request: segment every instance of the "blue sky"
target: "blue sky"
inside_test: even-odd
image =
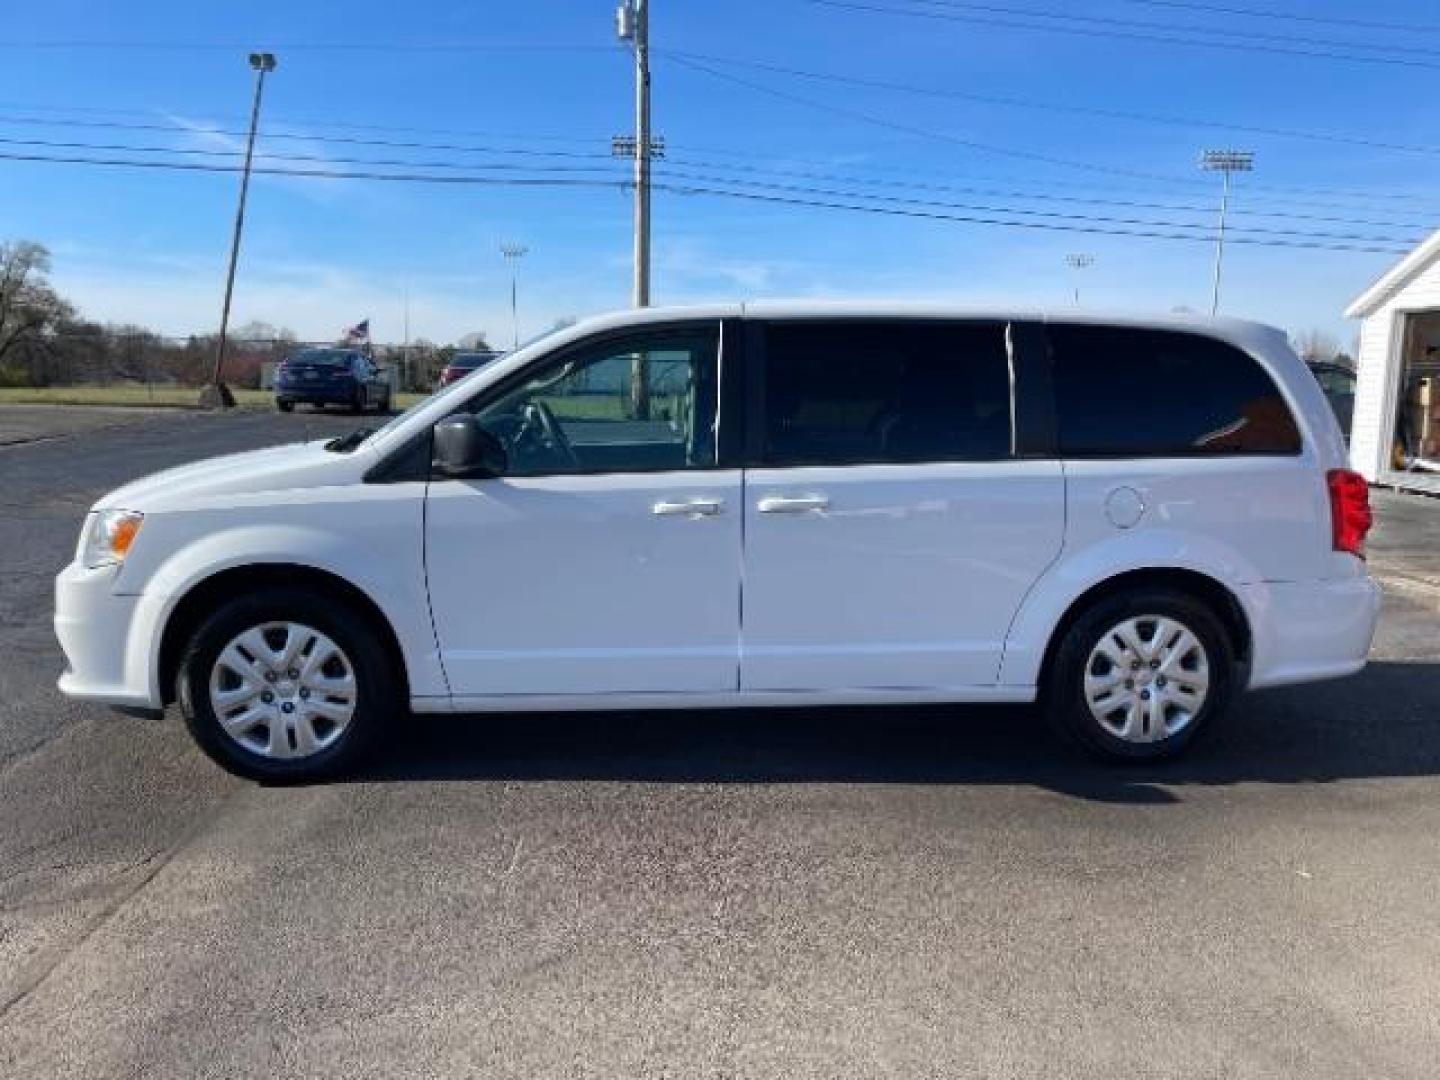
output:
[[[654,127],[668,142],[658,180],[777,197],[1062,224],[1053,214],[1211,226],[1219,179],[1195,168],[1204,146],[1253,148],[1258,171],[1237,181],[1233,226],[1398,240],[1418,238],[1440,220],[1436,88],[1440,77],[1440,16],[1432,0],[1390,0],[1360,7],[1337,0],[1228,0],[1222,6],[1402,24],[1407,31],[1253,18],[1125,0],[1062,5],[1061,0],[853,0],[864,10],[808,0],[653,1]],[[533,187],[259,176],[252,190],[233,319],[260,319],[321,339],[368,315],[378,340],[400,340],[408,291],[411,335],[445,342],[476,328],[509,338],[509,274],[497,246],[508,239],[530,247],[520,266],[521,333],[629,302],[631,205],[608,139],[632,127],[632,65],[615,39],[611,0],[538,0],[513,4],[356,0],[348,3],[52,1],[8,22],[0,36],[0,151],[228,164],[250,102],[249,48],[274,49],[281,65],[267,85],[261,151],[302,157],[272,167],[603,181],[607,186]],[[1014,228],[656,191],[654,301],[855,295],[1062,306],[1072,302],[1067,253],[1094,255],[1080,279],[1085,306],[1207,309],[1213,248],[1209,244]],[[34,237],[53,249],[55,282],[91,317],[183,333],[215,327],[238,180],[235,174],[116,169],[0,160],[0,237]],[[1319,327],[1348,342],[1342,308],[1397,255],[1235,245],[1227,252],[1224,311],[1300,330]],[[1158,36],[1222,29],[1250,45],[1326,51],[1372,45],[1407,64],[1376,64],[1017,28],[1019,22]],[[1336,135],[1420,147],[1418,152],[1187,124],[1165,124],[975,101],[934,91]],[[742,62],[909,86],[927,94],[807,79]],[[210,152],[186,155],[24,145],[35,140]],[[1082,13],[1081,24],[1016,11]],[[1151,31],[1103,19],[1195,29]],[[337,159],[404,161],[406,166],[355,165]],[[901,8],[943,18],[889,14]]]

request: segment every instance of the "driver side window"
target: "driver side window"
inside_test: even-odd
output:
[[[479,422],[502,442],[508,457],[507,476],[528,476],[582,473],[665,471],[711,467],[716,463],[718,364],[718,329],[711,326],[638,333],[577,347],[543,363],[522,382],[479,406],[476,415]]]

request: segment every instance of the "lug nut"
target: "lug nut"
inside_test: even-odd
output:
[[[1141,698],[1144,700],[1149,700],[1151,696],[1149,690],[1143,690],[1141,693]]]
[[[271,691],[265,690],[261,695],[262,702],[269,704],[274,702],[274,695]]]
[[[1135,685],[1134,679],[1126,679],[1124,684],[1127,689],[1133,689]]]
[[[292,668],[287,671],[287,678],[293,680],[297,678],[299,674],[297,669]]]
[[[264,674],[264,680],[269,683],[272,683],[276,681],[276,675],[274,671],[267,670]]]
[[[302,699],[308,699],[310,696],[310,691],[306,688],[302,687],[299,691],[299,697]]]
[[[288,714],[294,712],[295,707],[292,702],[284,702],[281,707],[282,712]]]

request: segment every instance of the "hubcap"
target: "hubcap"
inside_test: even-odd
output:
[[[1084,694],[1093,718],[1110,734],[1128,742],[1154,742],[1174,736],[1188,726],[1203,707],[1209,688],[1208,656],[1198,637],[1180,621],[1159,615],[1145,615],[1125,620],[1104,633],[1092,651],[1085,667]]]
[[[250,628],[232,639],[221,651],[212,668],[209,683],[210,703],[222,728],[230,738],[254,754],[276,759],[306,758],[332,745],[341,737],[353,718],[358,694],[353,666],[343,650],[325,635],[306,625],[289,622],[270,622]]]

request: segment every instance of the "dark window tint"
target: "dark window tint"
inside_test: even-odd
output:
[[[1003,323],[875,322],[830,322],[778,322],[767,327],[761,458],[766,464],[781,465],[990,460],[1009,456],[1011,443],[1008,357]]]
[[[1228,344],[1190,333],[1093,326],[1051,326],[1048,331],[1053,355],[1059,450],[1062,456],[1174,456],[1299,453],[1301,440],[1289,409],[1270,376],[1250,357]]]

